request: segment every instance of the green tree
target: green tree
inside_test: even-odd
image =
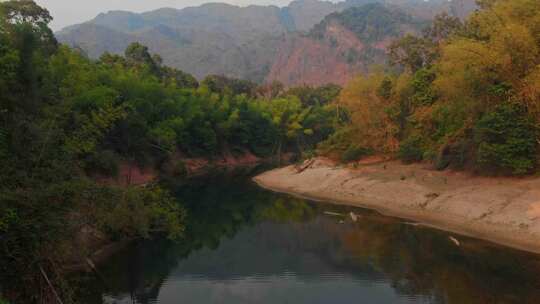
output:
[[[490,169],[518,175],[529,173],[536,167],[537,163],[538,144],[536,140],[538,132],[533,120],[528,116],[525,108],[518,104],[502,104],[493,111],[486,114],[478,121],[475,127],[475,141],[478,146],[478,153],[477,160],[480,165]]]
[[[128,64],[139,67],[145,67],[149,69],[149,72],[157,76],[161,76],[159,67],[162,62],[159,58],[157,62],[153,59],[157,58],[151,55],[147,47],[137,42],[131,44],[126,48],[125,53],[125,57]]]
[[[427,40],[409,34],[402,38],[392,43],[389,48],[389,59],[391,64],[404,66],[411,72],[415,72],[420,69],[428,66],[432,64],[437,55],[432,44]]]

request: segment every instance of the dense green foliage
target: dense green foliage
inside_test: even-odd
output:
[[[302,93],[273,94],[270,98],[257,97],[260,90],[251,82],[212,75],[200,83],[192,76],[181,71],[164,66],[160,57],[149,53],[147,47],[138,43],[128,46],[124,56],[105,54],[96,62],[75,50],[58,44],[47,25],[52,19],[47,11],[28,0],[0,2],[0,178],[0,270],[3,274],[2,288],[19,291],[10,296],[16,303],[49,302],[53,299],[52,289],[44,283],[43,269],[66,303],[69,298],[60,267],[73,251],[87,250],[73,247],[73,239],[79,238],[82,231],[93,231],[113,240],[147,237],[159,233],[178,240],[183,234],[186,214],[182,206],[171,197],[168,192],[155,185],[141,187],[130,185],[131,171],[127,182],[111,182],[123,167],[151,168],[158,172],[172,160],[184,157],[216,158],[225,155],[251,153],[262,157],[280,154],[285,151],[299,152],[312,148],[332,132],[334,123],[333,105],[327,105],[340,89],[335,87],[302,89]]]
[[[309,86],[295,87],[289,89],[282,95],[290,96],[294,96],[298,97],[304,106],[308,106],[325,105],[333,101],[338,97],[342,88],[336,85],[330,84],[328,85],[315,88]]]
[[[228,94],[237,95],[244,94],[248,96],[253,97],[256,92],[257,84],[247,80],[237,79],[227,77],[220,75],[209,75],[202,81],[202,85],[206,86],[210,90],[217,93],[222,94]]]
[[[370,154],[370,152],[368,149],[352,144],[345,150],[341,156],[341,160],[346,163],[349,162],[357,160],[366,155]]]
[[[424,155],[424,151],[422,145],[422,139],[417,136],[411,136],[402,141],[399,148],[398,154],[399,158],[406,162],[414,162],[421,161]]]
[[[45,272],[61,295],[69,300],[58,266],[74,250],[71,241],[84,228],[110,232],[111,237],[146,237],[151,232],[167,233],[171,238],[178,238],[184,229],[182,208],[159,188],[123,188],[100,185],[87,175],[88,159],[100,152],[107,137],[115,128],[129,117],[130,106],[118,102],[119,92],[103,84],[108,80],[102,67],[88,61],[74,51],[59,46],[47,25],[52,19],[47,11],[27,0],[0,3],[0,130],[0,270],[3,274],[1,286],[7,289],[19,286],[19,293],[10,296],[16,303],[47,302],[52,299],[52,289],[45,285]],[[123,218],[131,219],[130,223],[118,221]]]
[[[349,83],[341,92],[338,104],[350,112],[350,122],[325,144],[321,146],[321,151],[328,153],[334,151],[344,153],[343,148],[352,144],[372,149],[375,153],[394,154],[406,162],[421,161],[431,161],[438,170],[448,167],[466,168],[487,174],[510,174],[519,175],[533,172],[539,166],[540,122],[540,2],[533,0],[495,0],[479,2],[481,9],[474,13],[463,24],[459,19],[443,14],[436,17],[431,25],[419,36],[408,35],[390,45],[389,51],[391,62],[403,71],[398,74],[389,74],[379,71],[358,78]],[[350,134],[336,142],[337,134]]]
[[[478,146],[478,160],[479,164],[491,167],[490,169],[500,170],[515,174],[522,174],[530,172],[534,169],[536,165],[535,161],[537,154],[537,144],[536,140],[538,131],[531,117],[527,114],[526,109],[517,104],[501,104],[491,112],[487,113],[476,123],[475,130],[475,141]]]

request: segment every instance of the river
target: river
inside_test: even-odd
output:
[[[161,239],[137,242],[121,251],[99,266],[100,275],[86,274],[77,279],[86,287],[79,294],[85,304],[104,303],[157,303],[162,304],[195,303],[295,303],[449,303],[453,304],[500,303],[540,303],[540,256],[500,247],[486,242],[447,233],[357,208],[312,202],[263,190],[245,179],[231,178],[216,178],[197,181],[174,190],[178,198],[189,210],[188,230],[182,242],[174,243]]]

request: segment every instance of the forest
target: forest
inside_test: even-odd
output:
[[[144,238],[159,234],[174,240],[182,237],[185,226],[186,211],[167,190],[155,183],[144,187],[122,186],[101,182],[95,177],[116,175],[121,162],[159,169],[171,158],[180,156],[213,159],[225,153],[239,154],[251,153],[263,158],[291,151],[300,155],[312,151],[315,145],[333,132],[336,114],[335,107],[329,103],[339,93],[340,87],[294,88],[286,90],[279,84],[260,86],[247,81],[212,75],[199,82],[191,75],[163,65],[160,57],[149,53],[147,47],[135,42],[127,48],[124,56],[105,54],[97,61],[91,60],[80,50],[60,45],[48,25],[52,19],[48,11],[30,0],[0,2],[0,5],[0,220],[0,270],[3,274],[0,284],[3,290],[17,290],[17,293],[3,295],[15,303],[48,302],[56,297],[48,285],[52,283],[62,298],[69,299],[69,290],[62,269],[68,258],[80,248],[74,248],[73,241],[83,229],[102,232],[112,240]]]
[[[50,302],[57,297],[69,300],[71,291],[62,268],[75,250],[73,241],[83,228],[98,231],[115,241],[162,235],[177,241],[183,237],[189,214],[167,189],[156,182],[145,186],[122,186],[100,182],[98,176],[116,176],[122,163],[154,168],[161,173],[173,160],[184,157],[218,158],[225,154],[252,154],[262,158],[280,159],[283,153],[292,152],[299,160],[319,154],[351,162],[368,155],[386,155],[408,162],[425,162],[440,170],[451,168],[492,175],[523,175],[535,173],[540,161],[540,2],[536,0],[478,0],[479,9],[464,21],[446,14],[438,15],[421,35],[407,35],[391,44],[388,50],[391,65],[373,68],[371,73],[359,76],[342,88],[335,86],[286,88],[279,83],[261,84],[212,74],[200,81],[187,73],[164,65],[161,58],[139,42],[131,44],[122,56],[106,53],[97,60],[89,59],[82,50],[60,45],[48,25],[53,20],[48,11],[29,0],[0,2],[0,183],[0,295],[14,303]],[[355,22],[353,13],[345,22]],[[173,172],[181,173],[183,168],[174,168]]]
[[[540,2],[533,0],[479,0],[479,8],[465,21],[441,13],[421,35],[407,35],[391,44],[388,49],[390,68],[378,68],[368,74],[359,76],[344,87],[336,102],[338,106],[347,109],[351,121],[320,146],[320,152],[340,158],[345,162],[353,161],[370,154],[392,155],[406,162],[424,162],[433,164],[435,169],[456,168],[489,175],[522,175],[534,173],[539,166],[540,121]]]

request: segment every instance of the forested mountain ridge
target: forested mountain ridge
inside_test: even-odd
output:
[[[276,57],[267,77],[266,82],[278,81],[290,85],[301,85],[305,84],[322,85],[329,82],[341,85],[345,84],[356,75],[361,72],[367,72],[373,65],[382,65],[386,64],[387,54],[386,49],[393,40],[408,33],[417,33],[430,23],[426,20],[418,19],[413,17],[397,7],[386,7],[378,2],[357,7],[352,7],[343,11],[330,14],[307,34],[290,35],[281,43]]]
[[[140,14],[121,11],[114,11],[101,14],[94,19],[85,23],[68,27],[56,34],[59,41],[83,50],[92,58],[97,58],[106,51],[119,54],[132,42],[140,42],[148,46],[151,51],[161,55],[165,64],[187,71],[200,79],[209,74],[218,74],[260,82],[277,77],[269,75],[276,64],[276,60],[283,60],[283,50],[289,49],[293,39],[295,46],[299,43],[296,39],[300,33],[307,33],[328,15],[337,12],[371,3],[383,3],[397,6],[416,18],[424,19],[429,18],[442,11],[447,11],[453,15],[464,16],[474,8],[474,0],[455,0],[451,1],[433,0],[427,2],[419,0],[351,0],[335,3],[316,0],[298,0],[292,2],[289,6],[281,8],[274,6],[255,6],[241,7],[225,4],[215,3],[178,10],[167,8]],[[309,79],[300,79],[300,83],[317,84]],[[297,78],[289,75],[277,79]],[[303,47],[310,48],[310,44]]]

